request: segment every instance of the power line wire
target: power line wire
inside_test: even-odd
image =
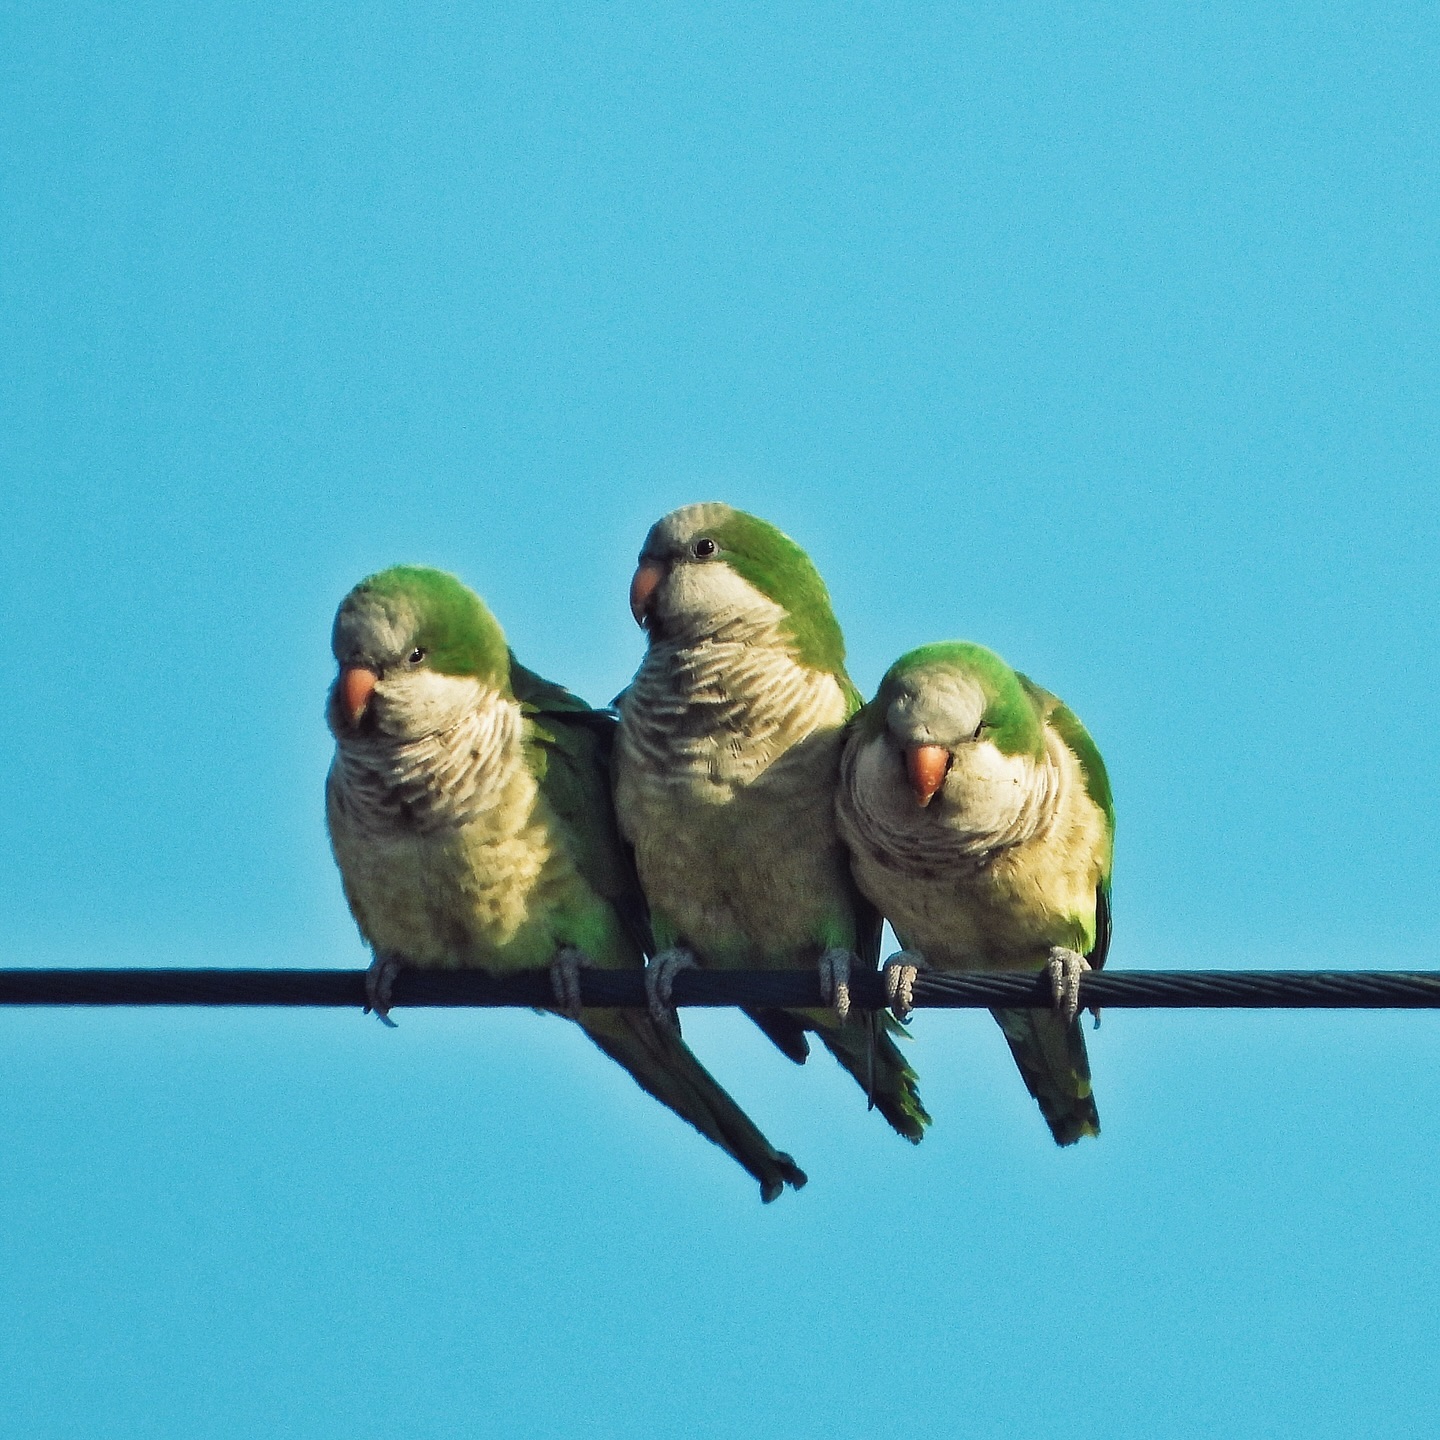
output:
[[[0,1006],[263,1006],[361,1008],[365,1003],[364,971],[324,969],[10,969],[0,970]],[[1088,973],[1081,979],[1080,1005],[1105,1008],[1384,1009],[1440,1009],[1440,971],[1122,971]],[[393,1007],[555,1007],[548,971],[492,976],[480,971],[406,970],[394,981]],[[823,1006],[818,977],[813,971],[708,971],[691,968],[675,975],[674,998],[679,1006]],[[915,1008],[1049,1008],[1051,988],[1047,975],[921,971],[914,986]],[[581,977],[582,1003],[597,1006],[644,1006],[646,999],[642,971],[584,970]],[[868,972],[851,977],[852,1004],[862,1008],[882,1008],[886,1001],[880,975]]]

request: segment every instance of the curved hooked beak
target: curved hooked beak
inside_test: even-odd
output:
[[[339,679],[339,693],[342,709],[351,727],[358,726],[367,708],[379,677],[375,672],[365,667],[342,667]]]
[[[650,617],[654,594],[664,576],[664,568],[657,563],[648,561],[640,564],[635,573],[630,586],[629,603],[635,622],[643,627],[647,626]]]
[[[932,744],[907,746],[905,753],[906,769],[912,791],[919,806],[926,807],[944,783],[952,762],[952,753],[943,746]]]

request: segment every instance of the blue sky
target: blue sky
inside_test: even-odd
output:
[[[862,690],[905,648],[940,637],[981,639],[1073,704],[1107,756],[1118,800],[1114,966],[1440,966],[1428,914],[1437,866],[1437,261],[1440,20],[1425,6],[818,6],[74,5],[60,1],[0,20],[0,609],[11,648],[0,698],[0,964],[364,964],[322,830],[329,618],[350,583],[400,559],[454,568],[487,597],[525,662],[600,702],[624,685],[642,652],[624,593],[647,524],[680,502],[720,497],[768,516],[810,549],[830,585]],[[1409,1436],[1428,1433],[1436,1406],[1433,1092],[1440,1042],[1433,1016],[1111,1012],[1091,1044],[1104,1138],[1055,1151],[985,1015],[921,1013],[911,1049],[936,1126],[917,1151],[893,1139],[824,1056],[796,1071],[731,1015],[693,1015],[686,1034],[812,1182],[765,1209],[744,1177],[557,1021],[524,1014],[403,1014],[397,1032],[346,1014],[55,1011],[1,1015],[0,1357],[15,1433],[44,1436],[730,1435]]]

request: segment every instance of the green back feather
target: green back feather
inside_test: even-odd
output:
[[[799,662],[837,677],[850,693],[854,689],[845,670],[845,645],[824,581],[805,551],[776,527],[746,512],[735,510],[710,531],[732,568],[766,597],[786,610],[785,630]],[[854,708],[860,707],[858,691],[854,695]]]
[[[512,693],[528,714],[566,714],[590,716],[597,722],[609,721],[612,725],[615,719],[605,711],[596,711],[585,701],[557,683],[545,679],[518,662],[512,651],[507,651],[508,664]]]

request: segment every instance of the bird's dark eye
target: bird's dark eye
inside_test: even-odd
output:
[[[701,538],[694,543],[693,552],[696,557],[702,559],[708,558],[714,555],[718,548],[717,543],[711,538]]]
[[[977,740],[981,737],[982,733],[991,727],[988,722],[983,720],[978,723],[971,740]]]
[[[411,665],[418,665],[424,660],[426,652],[423,648],[417,647],[410,652],[407,658],[407,663]]]

